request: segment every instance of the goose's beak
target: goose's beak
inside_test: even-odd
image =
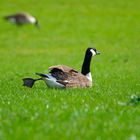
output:
[[[100,51],[96,51],[96,55],[99,55],[100,53]]]

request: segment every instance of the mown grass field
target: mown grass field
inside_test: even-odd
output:
[[[43,0],[39,1],[35,0],[12,0],[1,0],[0,9],[0,140],[45,140],[49,139],[54,140],[64,140],[69,139],[74,140],[90,140],[94,139],[99,140],[109,139],[124,140],[138,140],[140,137],[140,108],[139,104],[135,105],[125,105],[133,96],[140,96],[140,11],[140,0],[106,0],[108,1],[90,0]],[[94,57],[91,65],[91,69],[94,82],[94,87],[87,89],[74,89],[60,90],[47,88],[43,81],[38,82],[32,89],[26,88],[22,86],[22,78],[27,77],[35,77],[34,72],[48,72],[47,68],[52,65],[63,64],[73,67],[80,71],[83,60],[85,49],[90,46],[95,47],[101,51],[101,55]],[[38,29],[31,25],[24,26],[19,28],[3,20],[3,16],[13,13],[21,11],[26,11],[37,17],[42,28]]]

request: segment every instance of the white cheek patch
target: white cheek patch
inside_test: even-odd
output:
[[[90,49],[91,52],[93,56],[97,54],[96,53],[93,49]]]
[[[33,17],[29,16],[29,19],[31,23],[35,23],[36,21],[37,20]]]

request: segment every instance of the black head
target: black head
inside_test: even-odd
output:
[[[87,54],[91,56],[94,55],[92,56],[96,55],[99,55],[101,53],[95,49],[97,48],[87,48],[86,53]]]

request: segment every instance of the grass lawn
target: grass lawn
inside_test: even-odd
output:
[[[1,0],[0,9],[0,140],[55,140],[95,140],[136,140],[140,139],[140,104],[132,105],[125,104],[130,100],[132,96],[140,96],[140,7],[140,0],[93,0],[43,0],[39,1],[35,0],[7,0],[9,1]],[[63,64],[70,66],[80,71],[86,48],[90,46],[94,46],[101,51],[101,55],[94,57],[91,64],[91,68],[94,84],[93,88],[83,89],[69,89],[65,90],[51,89],[47,88],[43,81],[38,81],[32,89],[27,88],[22,86],[22,78],[29,77],[35,77],[34,72],[48,72],[48,67],[52,65]],[[18,11],[26,11],[37,17],[40,23],[41,28],[37,29],[33,25],[29,25],[19,28],[12,24],[4,21],[2,17],[10,13],[20,12]]]

